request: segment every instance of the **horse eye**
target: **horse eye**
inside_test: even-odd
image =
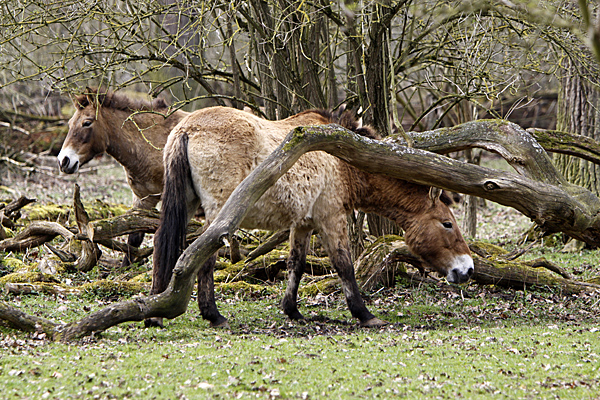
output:
[[[453,226],[452,222],[443,222],[442,224],[444,228],[449,229],[451,229]]]
[[[86,120],[82,123],[82,127],[87,127],[91,126],[93,121],[91,120]]]

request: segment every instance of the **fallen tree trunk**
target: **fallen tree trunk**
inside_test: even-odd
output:
[[[67,241],[72,239],[100,244],[110,249],[129,253],[138,261],[151,255],[152,249],[142,249],[134,248],[122,242],[118,242],[113,239],[136,232],[154,233],[158,226],[159,220],[159,213],[155,210],[134,209],[119,216],[87,222],[80,228],[68,228],[56,222],[40,221],[33,221],[13,238],[8,238],[0,241],[0,251],[8,252],[13,251],[19,252],[42,245],[51,241],[58,236],[64,237]],[[200,235],[203,225],[195,221],[191,221],[188,227],[188,242],[192,241]]]
[[[494,285],[519,289],[535,287],[548,287],[559,291],[565,294],[574,294],[583,292],[600,291],[600,285],[571,279],[564,277],[565,273],[555,266],[543,259],[521,262],[510,260],[509,254],[500,248],[496,248],[491,252],[483,250],[494,246],[475,242],[469,245],[473,251],[475,270],[472,279],[479,284],[488,285]],[[391,235],[380,238],[366,250],[356,264],[356,274],[360,287],[365,290],[370,290],[382,285],[390,288],[398,277],[413,278],[407,272],[405,264],[410,264],[422,270],[422,266],[419,260],[411,254],[401,237]]]
[[[381,173],[401,179],[482,197],[517,209],[549,231],[562,231],[594,245],[600,244],[600,222],[597,215],[600,205],[598,198],[585,190],[562,184],[564,180],[552,170],[545,170],[549,162],[546,154],[529,135],[531,146],[530,158],[517,158],[512,161],[519,169],[539,178],[542,182],[514,174],[503,173],[412,148],[408,148],[392,143],[383,143],[358,136],[338,126],[337,125],[298,128],[291,132],[283,143],[236,188],[217,217],[204,233],[187,248],[177,262],[169,286],[163,293],[117,303],[70,324],[52,326],[50,336],[57,340],[70,341],[127,321],[138,321],[154,317],[174,318],[182,314],[187,308],[196,276],[202,265],[223,245],[223,241],[235,233],[248,210],[269,187],[294,164],[301,155],[309,151],[322,150],[330,153],[357,167],[372,173]],[[474,142],[481,132],[495,132],[498,136],[516,133],[518,137],[527,138],[527,133],[515,125],[504,121],[478,121],[453,128],[450,132],[454,136],[467,131]],[[0,318],[12,312],[9,306],[0,306]]]

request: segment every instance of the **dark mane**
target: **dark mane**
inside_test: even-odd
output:
[[[84,93],[76,97],[74,103],[78,109],[82,110],[90,105],[95,106],[96,102],[103,107],[111,108],[116,110],[127,111],[150,111],[168,108],[168,106],[164,99],[160,98],[157,98],[150,101],[143,99],[134,99],[124,94],[102,89],[94,88],[86,88]]]
[[[360,123],[356,119],[354,114],[350,111],[343,108],[336,112],[333,112],[329,110],[321,109],[314,109],[303,112],[306,113],[316,113],[332,123],[335,123],[362,136],[378,140],[382,138],[371,126],[360,126]]]

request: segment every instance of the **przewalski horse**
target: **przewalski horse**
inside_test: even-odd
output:
[[[412,252],[447,277],[448,281],[458,283],[467,281],[473,272],[473,261],[453,215],[440,191],[384,176],[366,173],[324,152],[311,152],[304,155],[250,209],[240,227],[274,230],[290,228],[290,255],[287,263],[288,285],[280,306],[291,319],[303,318],[297,307],[297,292],[304,269],[312,230],[317,231],[342,284],[343,292],[352,315],[364,326],[379,326],[386,323],[369,312],[363,302],[355,277],[349,248],[346,214],[355,209],[376,213],[396,221],[405,231],[406,242]],[[185,245],[186,225],[200,203],[203,207],[208,224],[212,221],[237,185],[272,152],[292,129],[299,126],[328,124],[334,122],[365,135],[373,132],[368,128],[362,128],[346,113],[337,122],[329,112],[307,111],[279,121],[268,121],[234,108],[214,107],[200,110],[189,115],[171,132],[165,150],[165,185],[163,190],[161,220],[155,239],[152,295],[164,291],[169,283],[174,266]],[[224,325],[228,321],[218,312],[214,298],[213,272],[215,256],[201,268],[198,277],[198,301],[202,316],[214,326]]]
[[[190,113],[179,110],[168,115],[168,106],[161,98],[151,101],[137,100],[118,93],[88,88],[83,95],[78,96],[73,102],[76,110],[69,122],[69,131],[58,156],[58,164],[61,171],[68,174],[76,173],[79,168],[97,155],[106,152],[118,161],[124,167],[129,185],[134,195],[133,207],[151,209],[158,203],[163,186],[163,157],[162,150],[173,127]],[[139,248],[144,236],[143,232],[129,235],[128,244]],[[131,262],[127,254],[123,261],[124,266]]]

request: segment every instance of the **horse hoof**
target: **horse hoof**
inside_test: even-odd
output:
[[[229,328],[229,321],[224,316],[220,315],[219,316],[216,320],[212,321],[210,321],[210,324],[211,328],[216,328],[225,329]]]
[[[388,322],[375,317],[360,323],[360,326],[363,327],[372,328],[376,328],[385,326],[389,324]]]
[[[144,322],[144,326],[147,328],[153,327],[164,328],[163,318],[155,317],[157,318],[153,318],[145,319]]]
[[[213,328],[226,329],[230,328],[230,326],[227,319],[226,318],[222,318],[215,322],[210,322],[210,326]]]
[[[305,317],[296,309],[289,312],[290,313],[286,312],[286,314],[291,320],[296,321],[300,321],[305,320]]]

